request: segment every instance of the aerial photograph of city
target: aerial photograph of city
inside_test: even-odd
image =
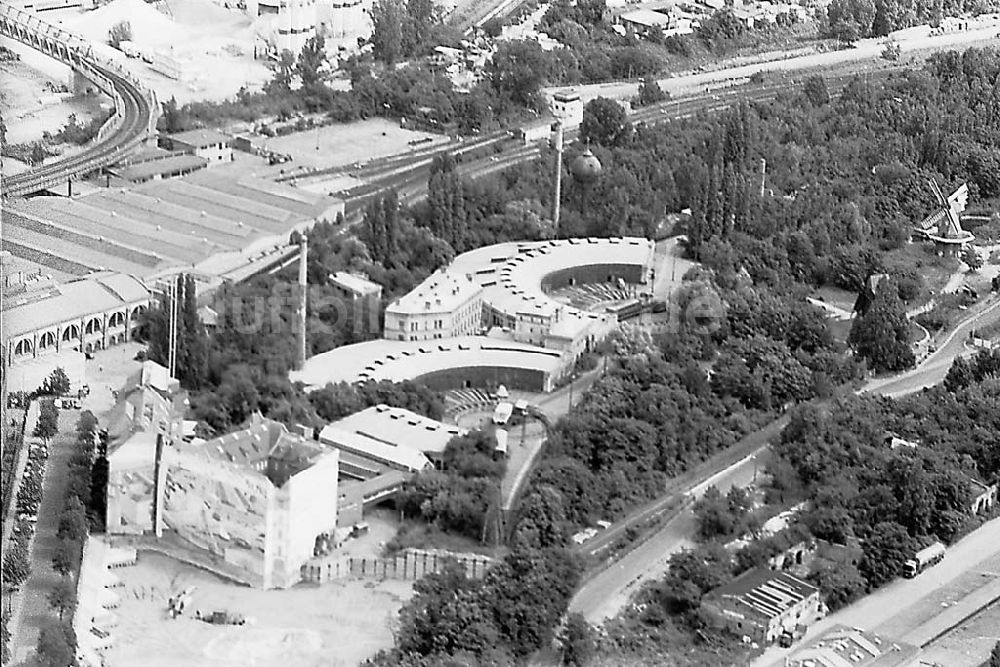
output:
[[[0,0],[0,499],[0,665],[16,667],[1000,667],[1000,0]]]

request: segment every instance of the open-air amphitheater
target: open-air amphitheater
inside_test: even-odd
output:
[[[617,315],[602,311],[605,305],[631,299],[652,290],[654,243],[644,238],[613,238],[588,238],[491,245],[460,255],[450,265],[386,309],[386,338],[341,347],[312,357],[300,371],[292,372],[292,379],[315,389],[329,383],[416,379],[441,391],[500,386],[532,392],[551,392],[572,369],[577,359],[619,326]],[[471,303],[482,314],[473,331],[463,331],[463,335],[440,337],[434,329],[450,329],[444,324],[459,307],[466,308]],[[449,301],[458,291],[453,284],[471,281],[470,294],[457,304]],[[389,339],[389,330],[410,332],[409,340]],[[452,276],[452,282],[441,280],[441,274]],[[397,326],[391,321],[398,317],[405,326]]]

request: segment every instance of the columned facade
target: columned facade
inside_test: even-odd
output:
[[[141,314],[146,308],[146,304],[133,304],[67,321],[12,338],[6,342],[8,357],[12,364],[50,354],[66,351],[92,352],[129,341],[134,338],[140,319]]]

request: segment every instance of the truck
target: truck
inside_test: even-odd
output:
[[[912,558],[905,561],[903,571],[904,576],[908,578],[914,578],[928,568],[936,564],[942,560],[945,554],[946,548],[941,542],[936,542],[917,552]]]
[[[783,648],[788,648],[804,636],[807,628],[801,624],[797,624],[792,630],[787,629],[779,636],[779,645]]]
[[[493,417],[493,423],[499,425],[503,425],[507,423],[512,415],[513,411],[513,404],[509,402],[501,402],[496,405]]]

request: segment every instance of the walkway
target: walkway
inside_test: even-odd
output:
[[[47,596],[62,577],[52,569],[52,558],[58,543],[56,535],[63,507],[67,481],[67,467],[75,442],[75,427],[80,411],[60,409],[59,418],[60,433],[49,443],[49,455],[44,476],[43,491],[32,549],[31,573],[14,602],[15,609],[11,621],[10,629],[12,637],[11,648],[14,665],[26,658],[36,646],[40,628],[55,617],[48,604]]]

